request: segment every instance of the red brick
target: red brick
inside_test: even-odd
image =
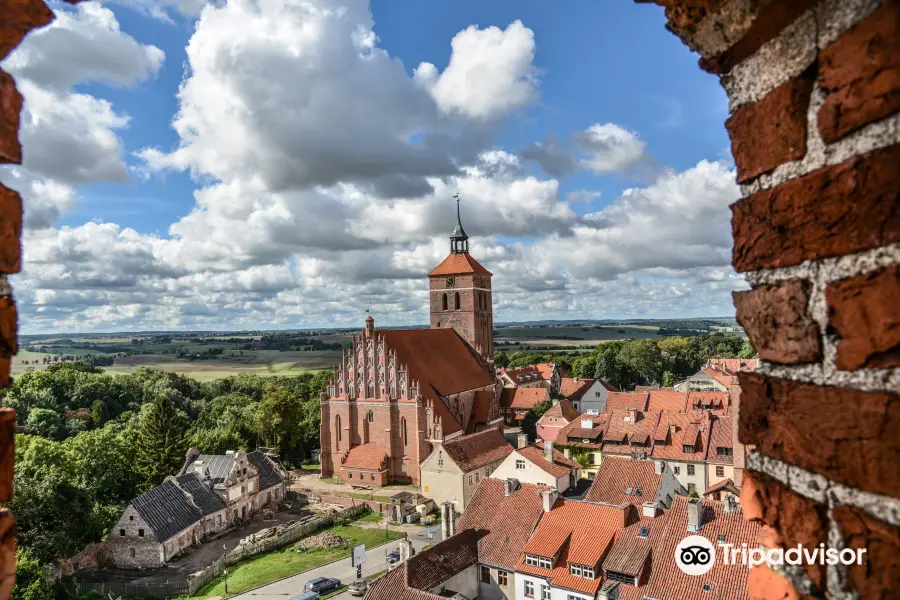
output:
[[[751,600],[800,600],[801,596],[787,579],[770,568],[765,563],[751,569],[748,575],[748,593]]]
[[[760,9],[753,22],[741,38],[731,47],[713,58],[700,60],[700,67],[707,72],[720,75],[730,72],[733,67],[742,62],[758,51],[764,44],[777,36],[784,29],[815,4],[817,0],[792,0],[788,2],[780,1],[770,2]]]
[[[800,544],[806,547],[815,547],[822,543],[827,543],[828,527],[827,507],[810,499],[798,494],[777,480],[762,473],[753,471],[746,471],[744,485],[741,496],[741,505],[748,504],[755,508],[747,517],[760,521],[777,532],[777,541],[781,547],[791,547]],[[806,570],[813,584],[819,589],[824,589],[826,573],[824,565],[807,565]]]
[[[783,379],[769,378],[753,373],[740,373],[741,401],[738,432],[740,440],[746,444],[756,444],[759,452],[829,478],[840,483],[875,493],[900,497],[900,409],[900,395],[893,392],[870,392],[804,383]]]
[[[743,327],[760,358],[767,361],[782,364],[806,363],[819,361],[822,355],[819,326],[807,314],[809,299],[809,282],[793,280],[775,285],[763,285],[749,291],[733,293],[737,321]]]
[[[852,158],[838,165],[825,167],[771,189],[754,194],[732,205],[732,226],[734,238],[733,265],[738,272],[795,265],[804,261],[844,255],[900,242],[900,148],[899,144]]]
[[[17,342],[17,312],[15,303],[12,298],[6,297],[0,297],[0,353],[5,354],[14,354],[18,351]]]
[[[900,585],[900,563],[897,558],[900,554],[900,529],[873,517],[856,507],[839,506],[834,509],[834,517],[843,535],[847,547],[857,550],[865,549],[864,564],[848,566],[848,580],[861,598],[868,600],[888,600],[896,598]]]
[[[49,24],[53,19],[53,13],[46,5],[43,0],[3,0],[3,17],[0,21],[0,60],[4,59],[21,41],[30,30]]]
[[[726,4],[726,0],[634,0],[638,3],[652,3],[665,7],[665,14],[668,20],[668,28],[681,37],[689,36],[695,32],[700,22],[708,15],[714,13]]]
[[[821,137],[828,143],[834,142],[870,123],[884,118],[900,110],[900,2],[886,1],[870,15],[851,28],[819,54],[820,74],[820,86],[827,91],[827,96],[818,114],[818,124]]]
[[[17,273],[21,267],[21,249],[22,215],[22,201],[18,193],[0,184],[0,273]]]
[[[0,502],[10,502],[13,482],[13,466],[15,431],[16,424],[15,417],[15,410],[7,408],[0,408]]]
[[[12,513],[9,508],[0,509],[0,598],[5,599],[9,598],[15,583],[16,557],[16,532],[15,521]]]
[[[10,386],[11,355],[0,354],[0,388],[5,388]]]
[[[17,164],[21,163],[21,146],[18,139],[19,119],[22,106],[22,97],[16,88],[15,83],[11,75],[0,69],[0,163],[10,163]]]
[[[829,331],[839,335],[836,361],[838,369],[851,370],[862,368],[881,368],[900,367],[900,267],[895,266],[832,283],[825,289],[829,318]]]
[[[785,82],[756,103],[742,106],[725,123],[729,133],[738,174],[737,181],[743,183],[772,170],[784,163],[801,158],[806,154],[807,124],[807,111],[815,77],[811,72]]]

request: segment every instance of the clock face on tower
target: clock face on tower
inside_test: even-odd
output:
[[[453,276],[447,278],[445,283],[445,287],[450,288],[455,287],[455,282],[456,284],[455,277],[451,277]]]

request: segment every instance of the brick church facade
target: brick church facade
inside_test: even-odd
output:
[[[373,317],[366,318],[364,331],[354,337],[340,364],[335,366],[321,406],[321,471],[323,477],[337,476],[349,484],[382,485],[391,481],[420,483],[419,464],[429,456],[434,444],[499,424],[500,387],[493,374],[493,339],[491,273],[469,254],[468,241],[458,216],[448,257],[430,273],[430,329],[376,331]]]

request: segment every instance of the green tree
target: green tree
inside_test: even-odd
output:
[[[544,414],[552,407],[552,403],[547,400],[536,405],[527,411],[522,423],[522,431],[528,435],[529,440],[534,440],[536,437],[536,424]]]
[[[751,343],[749,339],[744,339],[738,356],[743,359],[749,359],[757,357],[757,354]]]
[[[655,340],[647,339],[631,341],[622,347],[617,357],[620,362],[625,364],[638,374],[643,384],[655,384],[661,382],[664,364],[663,356]]]
[[[12,593],[12,600],[51,600],[53,595],[51,587],[41,562],[36,558],[30,550],[19,548],[16,552],[16,583]]]
[[[143,489],[148,489],[161,483],[165,477],[176,471],[183,463],[186,451],[186,415],[176,407],[174,398],[176,394],[161,392],[152,403],[147,404],[142,407],[137,434],[137,450],[135,466],[144,479]]]
[[[26,421],[26,425],[30,433],[50,439],[57,440],[62,439],[65,435],[65,425],[59,413],[54,410],[43,408],[36,408],[31,410]]]
[[[664,371],[662,378],[662,387],[672,387],[676,382],[674,374],[670,371]]]

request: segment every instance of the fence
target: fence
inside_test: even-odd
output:
[[[188,575],[185,580],[160,583],[140,582],[80,582],[73,579],[62,584],[69,592],[77,591],[97,591],[104,595],[110,594],[123,597],[134,596],[153,598],[167,598],[193,595],[209,581],[218,575],[226,567],[237,563],[249,557],[273,551],[293,543],[315,532],[328,527],[345,519],[356,517],[366,511],[364,503],[348,508],[334,515],[318,517],[283,528],[274,535],[253,543],[240,545],[201,570]]]

